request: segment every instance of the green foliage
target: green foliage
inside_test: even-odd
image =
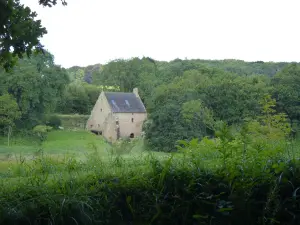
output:
[[[143,99],[152,92],[153,86],[158,84],[157,70],[157,66],[155,63],[155,61],[149,58],[141,58],[143,59],[135,58],[127,60],[120,59],[114,60],[103,66],[92,70],[91,74],[92,76],[92,83],[96,85],[113,86],[118,87],[120,91],[132,91],[134,87],[139,87],[141,91],[140,94]]]
[[[88,95],[90,106],[93,107],[98,99],[101,92],[101,91],[105,89],[105,88],[100,86],[88,84],[82,84],[84,88],[87,95]],[[91,112],[87,113],[88,114]],[[91,109],[90,107],[89,109]]]
[[[277,99],[276,112],[272,118],[273,123],[278,123],[277,130],[284,130],[288,134],[290,129],[285,122],[285,114],[296,123],[297,116],[291,116],[292,114],[282,107],[283,101],[279,99],[275,87],[284,85],[285,90],[298,90],[296,84],[298,80],[292,80],[292,74],[297,72],[298,63],[291,66],[287,63],[275,63],[253,62],[249,63],[239,60],[182,60],[178,59],[168,62],[156,61],[150,58],[133,58],[126,60],[120,59],[112,61],[105,65],[96,64],[86,67],[73,67],[67,70],[69,75],[73,81],[64,92],[64,97],[57,108],[57,113],[70,113],[89,114],[102,90],[107,90],[108,86],[116,87],[115,91],[132,91],[133,87],[138,87],[140,95],[149,113],[149,119],[145,126],[146,142],[149,148],[161,151],[175,151],[176,140],[190,140],[195,137],[200,138],[214,135],[218,121],[223,121],[227,124],[239,127],[245,121],[262,119],[263,113],[261,109],[262,105],[260,101],[268,94]],[[297,94],[291,103],[293,107],[297,107]],[[271,132],[275,132],[274,124]],[[282,78],[286,80],[282,85]],[[286,95],[287,100],[291,92]],[[296,108],[292,111],[297,112]]]
[[[69,81],[65,70],[53,64],[53,57],[50,53],[44,54],[46,55],[41,54],[33,56],[29,59],[25,58],[19,61],[17,66],[7,74],[5,71],[0,71],[0,77],[2,84],[0,88],[0,92],[6,93],[7,92],[12,95],[17,103],[21,113],[21,118],[17,124],[20,127],[28,127],[30,128],[39,123],[44,114],[53,112],[55,109],[58,102],[61,98],[64,90]]]
[[[149,124],[144,126],[150,129],[146,134],[146,140],[152,148],[174,150],[174,143],[179,139],[199,137],[212,134],[211,127],[204,130],[205,125],[201,122],[192,124],[183,118],[182,109],[188,105],[183,106],[184,103],[191,101],[200,101],[204,108],[210,111],[213,121],[222,120],[230,125],[234,124],[238,125],[243,123],[244,119],[255,119],[261,112],[259,100],[267,94],[273,94],[273,87],[270,83],[272,77],[289,63],[275,63],[253,62],[250,63],[239,60],[184,60],[178,59],[168,62],[162,62],[143,57],[145,58],[120,59],[114,60],[105,65],[93,65],[86,67],[73,67],[68,70],[72,77],[78,77],[74,80],[85,80],[88,84],[80,83],[85,89],[85,94],[82,90],[82,101],[75,101],[73,105],[78,109],[71,111],[65,111],[65,113],[80,113],[89,114],[91,108],[94,104],[97,97],[97,93],[105,89],[98,87],[113,86],[120,88],[120,91],[132,91],[133,87],[138,87],[140,95],[149,113]],[[83,101],[87,101],[86,93],[90,101],[88,110],[84,112],[88,107]],[[166,92],[168,96],[163,96]],[[84,107],[80,108],[81,105],[85,105]],[[180,97],[180,94],[186,97]],[[163,116],[164,113],[169,115]]]
[[[41,142],[45,141],[47,138],[47,134],[50,130],[51,132],[52,127],[50,126],[40,125],[38,125],[34,127],[33,130],[33,131],[37,136],[39,138]]]
[[[260,106],[258,101],[268,90],[266,83],[262,80],[257,79],[257,77],[243,77],[232,75],[225,76],[219,73],[208,85],[203,84],[203,85],[199,87],[199,91],[203,97],[203,101],[205,105],[213,110],[216,119],[225,121],[230,124],[243,122],[243,118],[254,118],[260,111]]]
[[[52,6],[57,4],[57,0],[39,0],[39,4],[43,5],[44,6],[52,7]],[[66,6],[67,5],[67,1],[63,0],[61,0],[62,5]]]
[[[220,140],[215,141],[205,138],[200,141],[195,139],[189,142],[182,142],[181,153],[170,155],[164,159],[151,155],[127,158],[123,155],[116,155],[106,160],[95,152],[91,153],[85,160],[79,160],[72,157],[54,158],[46,154],[39,154],[31,161],[20,157],[17,164],[9,166],[7,171],[1,173],[2,181],[0,204],[0,224],[22,224],[25,220],[29,223],[42,224],[44,220],[57,224],[126,224],[130,223],[135,224],[159,224],[244,224],[248,225],[261,224],[273,224],[274,220],[280,224],[297,225],[299,220],[299,206],[300,168],[298,163],[293,163],[283,158],[279,161],[280,153],[275,148],[265,149],[267,152],[250,149],[246,151],[245,160],[241,160],[243,156],[243,148],[237,136],[228,142],[228,146],[234,150],[226,158],[227,168],[222,167],[222,157],[219,151]]]
[[[19,119],[21,115],[17,104],[15,100],[12,96],[8,94],[5,94],[0,96],[0,126],[3,130],[3,127],[12,126],[14,126],[14,122]]]
[[[299,120],[300,116],[300,106],[299,102],[300,92],[300,67],[297,63],[293,63],[285,66],[281,71],[276,74],[272,80],[272,84],[274,88],[273,90],[273,94],[277,102],[277,109],[281,112],[286,113],[291,123],[295,120]]]
[[[227,60],[193,60],[191,61],[196,62],[205,66],[209,68],[216,68],[224,70],[232,73],[236,73],[236,74],[249,76],[250,75],[266,75],[270,77],[274,76],[281,69],[289,63],[281,62],[277,63],[269,62],[264,62],[260,61],[254,62],[246,62],[242,60],[229,59]]]
[[[202,125],[204,132],[207,128],[213,131],[214,127],[214,121],[212,113],[208,108],[203,106],[203,103],[199,100],[193,100],[183,103],[181,112],[184,119],[185,119],[186,123],[195,124],[203,123]],[[199,126],[198,129],[200,128]]]
[[[6,71],[10,70],[17,62],[16,57],[23,58],[23,55],[31,56],[33,47],[38,47],[34,50],[40,50],[41,46],[38,39],[48,32],[46,30],[41,24],[41,20],[36,20],[37,13],[31,11],[29,7],[25,7],[21,4],[19,0],[5,0],[0,3],[1,12],[0,15],[0,65],[3,66]]]
[[[147,109],[150,114],[149,119],[151,123],[145,127],[146,139],[151,149],[155,148],[159,150],[171,151],[175,150],[174,145],[177,140],[189,140],[192,138],[201,138],[208,135],[212,135],[217,121],[223,121],[229,124],[241,124],[245,118],[255,118],[260,112],[260,107],[259,99],[268,92],[267,82],[260,78],[255,76],[251,77],[243,77],[218,70],[199,67],[195,70],[185,71],[182,77],[175,78],[171,84],[157,86],[147,103]]]
[[[43,47],[39,42],[39,38],[43,37],[43,35],[47,33],[47,30],[41,26],[41,21],[35,19],[37,15],[36,13],[31,11],[29,7],[24,7],[20,2],[20,0],[1,0],[0,3],[0,65],[7,71],[13,68],[17,62],[17,58],[23,58],[25,53],[29,58],[33,53],[44,52]],[[57,0],[40,0],[37,2],[41,5],[51,7],[57,4]],[[68,4],[65,0],[61,0],[63,6]]]
[[[89,114],[90,111],[92,107],[90,103],[88,94],[87,94],[85,89],[82,85],[81,82],[75,81],[68,85],[65,90],[64,93],[63,97],[58,106],[59,111],[66,114],[78,113],[79,114]]]
[[[61,125],[62,123],[60,117],[56,115],[51,115],[47,120],[46,125],[49,126],[54,127],[52,128],[58,129]]]
[[[114,143],[112,146],[111,152],[112,154],[121,155],[130,153],[135,146],[137,142],[137,140],[132,140],[129,138],[124,138],[126,139],[121,139]]]
[[[88,84],[79,80],[75,79],[74,81],[67,85],[65,89],[62,97],[56,108],[56,112],[60,113],[69,114],[81,114],[86,115],[90,113],[96,102],[102,90],[103,91],[118,91],[118,87]]]
[[[33,158],[21,155],[16,157],[15,163],[0,163],[0,172],[2,188],[0,190],[0,224],[23,224],[25,220],[29,223],[44,224],[43,221],[50,221],[56,224],[72,224],[75,219],[77,224],[150,224],[179,224],[244,224],[248,225],[261,224],[273,224],[275,220],[280,224],[297,225],[300,217],[299,209],[300,166],[298,160],[291,160],[287,153],[286,141],[265,138],[265,133],[254,132],[260,128],[268,127],[261,122],[252,127],[250,120],[241,130],[221,122],[216,122],[215,127],[218,131],[217,138],[213,139],[205,138],[179,142],[178,153],[164,154],[148,152],[133,155],[132,147],[135,143],[128,140],[119,143],[117,154],[107,154],[111,157],[105,156],[104,141],[98,137],[87,132],[50,131],[47,139]],[[61,152],[70,145],[77,153],[73,156],[68,155],[57,157],[46,153],[51,150],[59,147]],[[84,158],[79,156],[84,148],[82,141],[90,144]],[[75,148],[81,143],[80,149]],[[257,140],[261,141],[259,146]]]
[[[62,123],[61,124],[65,129],[69,129],[73,130],[84,129],[86,125],[87,120],[89,119],[89,115],[70,114],[69,114],[55,114],[55,116],[56,116],[60,119]]]
[[[150,122],[145,127],[145,135],[146,141],[150,149],[156,150],[169,151],[174,151],[175,144],[177,140],[186,139],[193,137],[203,136],[206,132],[206,127],[202,126],[203,129],[195,129],[194,127],[200,124],[204,125],[202,120],[197,119],[196,123],[186,123],[187,112],[182,111],[182,104],[192,99],[196,95],[195,91],[186,89],[183,90],[180,86],[181,85],[176,83],[174,84],[159,86],[154,93],[152,103],[148,103],[148,109],[150,113],[149,120]]]
[[[75,66],[68,69],[68,74],[70,78],[71,81],[76,81],[74,80],[82,81],[84,79],[85,73],[84,68]]]
[[[264,99],[260,102],[262,106],[262,116],[260,116],[260,118],[264,124],[268,127],[269,131],[269,133],[275,133],[274,129],[280,130],[278,131],[282,132],[286,137],[290,134],[291,130],[290,124],[287,121],[287,115],[284,113],[275,114],[276,110],[274,108],[276,105],[276,100],[272,99],[270,95],[268,95],[263,98]],[[272,127],[273,129],[271,132]]]

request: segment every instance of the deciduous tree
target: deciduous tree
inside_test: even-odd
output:
[[[0,95],[0,126],[2,129],[7,127],[10,126],[14,126],[15,121],[20,118],[21,114],[19,110],[18,106],[15,100],[12,96],[8,94],[3,94],[5,95]]]
[[[274,87],[273,94],[276,100],[278,110],[287,114],[291,124],[295,120],[300,120],[300,66],[294,63],[293,64],[286,66],[283,70],[276,74],[272,80],[272,83]]]
[[[33,55],[30,59],[26,58],[19,60],[17,65],[8,73],[4,71],[0,71],[1,86],[0,91],[3,93],[7,92],[13,96],[18,105],[18,107],[21,112],[21,119],[19,122],[26,123],[31,126],[38,122],[44,114],[54,111],[57,103],[62,96],[64,90],[69,81],[66,71],[53,63],[53,57],[50,53],[46,52],[44,56],[43,54]]]
[[[46,28],[42,27],[40,20],[36,20],[37,14],[27,7],[20,3],[20,0],[0,0],[0,65],[7,71],[9,70],[16,64],[17,58],[23,58],[24,54],[30,56],[33,50],[36,51],[43,51],[43,47],[40,43],[39,38],[43,37],[47,33]],[[50,7],[56,4],[58,0],[39,0],[39,4]],[[61,0],[62,4],[65,5],[67,4],[65,0]]]

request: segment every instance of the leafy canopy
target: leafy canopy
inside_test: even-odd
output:
[[[3,70],[0,70],[0,77],[2,84],[0,87],[0,93],[9,93],[15,100],[21,113],[21,120],[18,122],[27,123],[31,126],[43,117],[44,114],[54,111],[58,102],[61,98],[66,86],[69,82],[68,76],[65,70],[54,64],[53,57],[50,53],[46,52],[45,54],[41,54],[35,55],[30,58],[24,58],[18,61],[18,64],[8,73]]]
[[[283,68],[280,72],[276,74],[272,80],[272,84],[274,88],[273,90],[273,94],[277,102],[277,108],[287,114],[288,117],[291,122],[294,120],[300,120],[300,66],[295,63],[293,63]]]
[[[3,128],[9,126],[13,126],[15,121],[16,120],[20,118],[21,114],[19,110],[18,106],[14,98],[10,95],[6,93],[7,94],[1,95],[0,96],[0,127]]]
[[[46,28],[42,27],[40,20],[36,20],[37,14],[27,7],[20,3],[20,0],[0,0],[0,66],[2,67],[7,71],[11,69],[16,64],[17,58],[23,58],[25,53],[29,58],[33,51],[43,51],[43,47],[40,43],[39,38],[43,37],[47,32]],[[50,7],[58,2],[55,0],[39,0],[39,4]],[[62,0],[62,4],[66,6],[66,1]]]

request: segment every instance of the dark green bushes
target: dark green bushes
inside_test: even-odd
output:
[[[17,179],[11,178],[2,180],[2,187],[0,193],[0,224],[141,224],[197,224],[230,225],[275,224],[299,225],[300,219],[300,188],[300,168],[299,161],[287,161],[280,169],[275,170],[272,163],[258,175],[248,171],[236,170],[233,177],[232,172],[221,167],[217,169],[209,169],[202,165],[193,162],[188,155],[183,162],[183,159],[174,155],[164,162],[152,156],[131,162],[120,161],[118,165],[101,163],[96,167],[88,163],[82,164],[73,161],[71,169],[63,169],[65,163],[61,164],[60,172],[52,173],[56,166],[53,161],[49,161],[54,168],[48,168],[46,160],[41,161],[34,167],[28,167],[26,177]],[[113,173],[104,172],[114,166]],[[146,169],[141,168],[146,165]],[[38,166],[38,170],[33,169]]]
[[[57,116],[61,121],[61,125],[66,129],[81,129],[85,128],[86,123],[89,117],[89,115],[70,114],[69,115],[65,114],[66,115],[61,114],[57,114],[54,116]]]
[[[55,115],[51,115],[48,120],[46,124],[48,126],[50,126],[56,129],[58,129],[62,124],[62,122],[59,116]]]

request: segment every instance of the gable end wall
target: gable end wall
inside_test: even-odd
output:
[[[120,136],[123,137],[129,137],[132,132],[134,135],[134,137],[140,136],[142,132],[142,130],[143,124],[147,117],[147,113],[115,113],[115,117],[119,119],[120,131]],[[132,121],[133,118],[133,123]]]
[[[91,130],[99,131],[103,131],[105,128],[106,121],[105,123],[105,121],[109,114],[111,114],[111,109],[107,100],[105,96],[104,92],[101,92],[93,109],[91,113],[91,115],[87,123],[86,129]],[[102,112],[101,110],[102,108]]]

